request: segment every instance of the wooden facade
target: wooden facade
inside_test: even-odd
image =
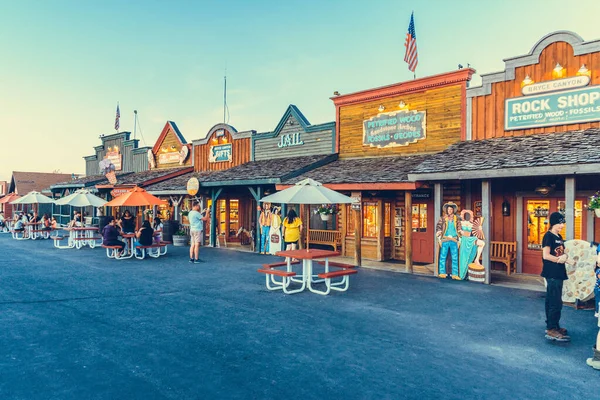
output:
[[[148,170],[147,152],[151,147],[138,148],[139,140],[135,139],[130,139],[131,132],[121,132],[116,134],[101,136],[102,145],[94,147],[95,153],[94,155],[84,157],[86,164],[86,176],[93,176],[102,174],[99,166],[99,162],[106,158],[108,152],[115,152],[119,153],[121,164],[121,168],[116,172],[140,172]]]
[[[239,132],[232,126],[225,124],[217,124],[210,129],[205,139],[197,140],[193,141],[193,163],[195,171],[211,171],[224,170],[250,161],[251,149],[251,138],[253,131]],[[230,160],[220,161],[211,161],[211,152],[213,152],[215,146],[222,146],[224,145],[231,145],[231,155]]]
[[[154,168],[158,169],[173,168],[184,166],[192,166],[192,145],[188,144],[175,123],[168,120],[151,151],[148,155],[151,166],[154,164]]]

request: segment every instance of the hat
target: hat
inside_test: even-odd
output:
[[[551,227],[557,224],[565,223],[565,217],[559,212],[553,212],[550,216],[550,221],[549,219],[550,227]]]
[[[448,202],[443,205],[443,209],[444,213],[447,213],[447,209],[448,207],[452,207],[454,211],[454,214],[456,214],[458,210],[458,206],[453,202]]]

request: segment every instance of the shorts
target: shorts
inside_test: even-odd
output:
[[[190,240],[192,244],[200,244],[202,241],[202,232],[200,231],[190,231]]]
[[[287,246],[293,244],[294,244],[298,245],[298,241],[293,241],[295,242],[284,242],[284,249],[287,249]]]

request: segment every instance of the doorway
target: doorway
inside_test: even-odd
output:
[[[431,200],[427,199],[417,199],[412,205],[411,220],[412,235],[413,257],[413,262],[426,263],[430,264],[434,262],[434,237],[433,204]]]
[[[522,265],[522,273],[540,275],[542,268],[542,242],[544,234],[549,230],[549,215],[557,211],[564,214],[566,206],[565,201],[557,198],[547,198],[531,197],[529,198],[524,198],[524,214],[523,234],[524,240],[522,246],[522,252],[523,256]],[[574,231],[574,239],[583,239],[587,224],[587,216],[583,208],[586,198],[575,198]],[[566,238],[566,229],[562,229],[561,236]]]

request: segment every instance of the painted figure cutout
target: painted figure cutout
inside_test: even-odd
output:
[[[460,224],[461,228],[461,232],[459,258],[459,277],[464,280],[468,275],[469,265],[472,263],[481,267],[480,259],[485,243],[482,229],[483,217],[475,218],[472,210],[461,210],[461,220]]]
[[[440,250],[438,268],[439,278],[447,278],[446,265],[447,256],[450,251],[451,258],[451,277],[456,280],[460,280],[459,274],[458,253],[458,249],[461,232],[460,221],[460,217],[457,216],[458,207],[454,202],[449,202],[443,205],[443,214],[436,224],[436,237],[440,245]]]

